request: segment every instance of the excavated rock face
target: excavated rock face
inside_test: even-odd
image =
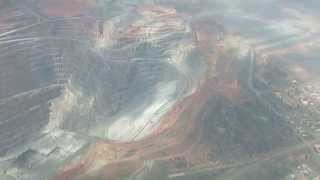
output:
[[[56,167],[62,159],[76,152],[94,137],[123,141],[133,141],[144,137],[149,134],[157,127],[161,116],[177,101],[190,93],[199,83],[204,70],[204,65],[194,55],[195,48],[192,34],[189,29],[188,24],[178,17],[174,9],[159,7],[147,6],[139,8],[111,3],[121,16],[102,13],[96,13],[106,11],[108,7],[103,6],[104,2],[99,2],[102,6],[98,6],[93,3],[86,9],[87,3],[76,2],[78,6],[83,5],[75,13],[61,14],[59,10],[55,11],[56,6],[48,7],[42,11],[38,9],[51,4],[43,0],[39,6],[38,1],[11,1],[4,10],[8,15],[2,15],[0,19],[1,26],[0,43],[1,58],[0,65],[0,159],[7,162],[6,168],[7,174],[14,174],[23,179],[38,179],[37,170],[41,171],[40,166]],[[8,167],[18,167],[18,170],[13,170]],[[65,6],[71,5],[66,2]],[[50,172],[41,172],[45,174]]]
[[[285,1],[278,3],[267,1],[197,0],[0,0],[0,180],[86,179],[99,178],[120,179],[124,178],[151,179],[157,176],[162,178],[186,175],[198,166],[208,166],[210,172],[216,168],[221,171],[242,165],[244,160],[254,161],[264,155],[273,157],[273,152],[298,144],[300,126],[293,127],[295,122],[300,123],[307,111],[295,111],[284,98],[291,95],[284,90],[292,81],[295,85],[313,76],[306,67],[291,60],[286,62],[281,59],[304,59],[307,52],[316,61],[319,45],[314,41],[319,35],[318,18],[313,18],[318,12],[307,13],[306,7],[298,2]],[[296,97],[297,101],[307,105],[310,100],[299,96],[319,87],[313,84],[305,89]],[[318,72],[316,64],[310,64],[314,70]]]

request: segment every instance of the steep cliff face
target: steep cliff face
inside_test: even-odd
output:
[[[302,6],[300,2],[284,0],[278,3],[268,0],[70,0],[0,0],[0,179],[39,180],[51,178],[60,180],[100,178],[119,179],[123,178],[150,179],[157,177],[162,179],[179,177],[187,179],[188,173],[211,172],[206,174],[211,179],[212,174],[224,173],[228,169],[275,157],[279,149],[284,148],[286,153],[292,153],[291,145],[296,145],[301,133],[305,139],[309,132],[318,131],[317,113],[310,112],[318,108],[318,60],[319,13],[309,6],[319,6],[315,1]],[[297,85],[306,80],[306,87]],[[308,58],[308,63],[299,60]]]
[[[40,178],[39,174],[49,174],[49,170],[40,173],[42,165],[56,167],[65,158],[78,151],[94,138],[98,138],[121,141],[132,141],[140,139],[153,132],[160,123],[161,116],[167,112],[176,102],[193,91],[199,84],[205,69],[204,64],[198,63],[194,55],[195,47],[188,24],[178,17],[174,9],[152,6],[133,8],[128,5],[122,5],[115,3],[109,3],[122,12],[122,17],[101,13],[111,7],[99,6],[94,3],[87,3],[75,1],[75,6],[65,2],[33,1],[11,1],[4,10],[9,14],[0,16],[1,59],[0,64],[0,158],[6,163],[5,168],[8,174],[14,174],[23,179]],[[66,10],[60,9],[61,6],[71,6],[74,8]],[[19,166],[17,171],[9,168]]]

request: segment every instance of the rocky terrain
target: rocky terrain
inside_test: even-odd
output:
[[[113,180],[188,179],[239,179],[254,180],[258,177],[264,179],[291,179],[318,178],[320,170],[317,152],[319,132],[319,66],[318,59],[319,15],[317,10],[320,6],[316,1],[268,1],[180,0],[121,0],[117,1],[107,0],[0,0],[0,179],[25,180],[70,180],[109,179]]]

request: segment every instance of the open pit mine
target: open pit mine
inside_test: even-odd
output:
[[[304,6],[295,1],[192,0],[0,0],[0,180],[192,180],[227,180],[288,179],[297,180],[320,177],[320,159],[317,155],[319,144],[318,138],[320,130],[320,94],[318,53],[319,47],[319,17],[315,7],[320,7],[316,1],[305,2]]]

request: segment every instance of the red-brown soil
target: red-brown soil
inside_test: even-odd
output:
[[[204,27],[196,30],[196,36],[195,40],[198,48],[208,64],[207,75],[199,89],[181,101],[176,103],[172,109],[162,117],[161,124],[157,130],[147,137],[139,141],[127,143],[119,143],[107,141],[101,141],[91,146],[80,162],[76,162],[66,167],[52,179],[59,180],[67,180],[76,179],[81,175],[91,176],[93,167],[96,167],[97,162],[104,164],[99,167],[98,173],[107,179],[116,180],[121,172],[128,174],[133,172],[141,167],[141,162],[148,160],[162,160],[167,161],[172,170],[175,170],[175,162],[180,161],[184,161],[187,166],[195,166],[214,161],[211,147],[200,143],[202,135],[202,128],[203,124],[200,117],[201,112],[207,101],[212,96],[224,96],[232,100],[237,103],[241,102],[242,97],[241,88],[232,71],[231,58],[217,40],[216,34],[211,30],[209,31]],[[123,167],[122,164],[130,164]]]

